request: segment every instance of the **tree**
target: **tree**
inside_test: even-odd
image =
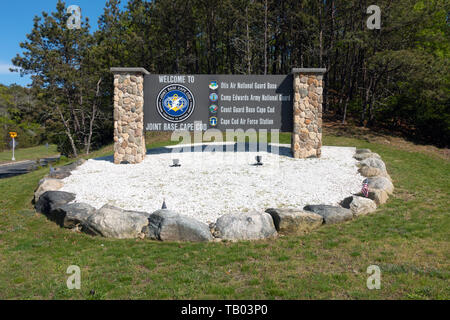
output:
[[[17,55],[13,60],[13,64],[20,69],[21,74],[32,74],[32,87],[40,92],[40,98],[44,100],[52,110],[53,121],[62,125],[67,142],[59,142],[60,151],[66,154],[71,154],[76,157],[80,148],[84,148],[86,152],[90,150],[94,125],[98,112],[97,100],[99,95],[98,85],[101,81],[101,77],[96,73],[96,68],[92,66],[90,51],[94,43],[89,31],[90,27],[87,18],[83,22],[80,29],[69,29],[66,24],[68,16],[64,2],[58,1],[55,12],[50,15],[44,12],[42,18],[35,16],[33,31],[27,35],[27,41],[20,44],[24,51],[23,55]]]

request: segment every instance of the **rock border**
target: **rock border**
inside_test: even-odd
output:
[[[394,190],[392,181],[379,154],[375,153],[368,149],[356,149],[354,157],[358,162],[358,172],[365,177],[368,185],[368,198],[359,193],[343,199],[338,206],[310,204],[302,208],[269,208],[263,212],[255,211],[240,213],[225,214],[218,218],[216,222],[209,225],[171,210],[163,209],[151,213],[126,210],[107,205],[97,210],[88,204],[82,203],[70,203],[76,198],[76,194],[59,191],[63,186],[62,179],[70,176],[71,172],[87,160],[82,159],[68,165],[53,170],[39,182],[33,200],[36,210],[62,227],[70,229],[76,232],[83,232],[93,236],[99,236],[122,239],[147,239],[163,241],[184,241],[197,242],[258,240],[275,238],[281,235],[302,235],[320,227],[324,224],[333,224],[345,222],[361,216],[375,212],[378,206],[385,203]]]

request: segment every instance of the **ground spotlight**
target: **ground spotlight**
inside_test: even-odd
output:
[[[173,159],[172,162],[173,160],[173,165],[170,167],[179,167],[182,165],[180,164],[179,163],[179,159]]]

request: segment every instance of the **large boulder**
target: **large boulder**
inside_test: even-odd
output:
[[[148,219],[148,226],[144,227],[143,231],[147,238],[164,241],[182,241],[201,242],[214,240],[208,225],[193,218],[181,215],[166,209],[161,209],[151,214]]]
[[[366,165],[362,165],[358,170],[358,171],[361,175],[365,177],[369,177],[382,176],[390,178],[386,171],[384,171],[378,168],[372,167]]]
[[[353,214],[351,210],[336,206],[326,205],[308,205],[304,207],[304,210],[313,212],[323,217],[325,224],[333,224],[342,222],[353,219]]]
[[[76,194],[60,191],[47,191],[41,195],[35,205],[36,210],[41,213],[46,215],[51,219],[53,219],[52,212],[59,207],[68,203],[76,199]]]
[[[381,159],[381,157],[376,153],[368,152],[366,153],[356,153],[354,156],[355,159],[359,161],[364,160],[368,158],[376,158]]]
[[[381,159],[372,157],[365,159],[359,163],[361,167],[366,166],[376,168],[380,170],[380,172],[385,173],[387,173],[386,167],[384,162]]]
[[[48,175],[49,178],[58,179],[64,179],[70,176],[72,171],[76,169],[79,166],[86,162],[86,160],[84,159],[80,159],[68,165],[59,168],[55,168],[55,170]]]
[[[145,233],[146,237],[155,240],[161,240],[160,237],[161,226],[164,220],[175,219],[180,215],[173,211],[166,209],[162,209],[156,211],[149,215],[148,222],[148,226],[144,227],[143,232]]]
[[[87,204],[83,203],[69,203],[56,208],[52,213],[52,215],[60,226],[71,229],[81,225],[81,230],[84,231],[88,229],[87,224],[88,218],[96,212],[95,208]]]
[[[239,240],[257,240],[275,237],[278,235],[271,215],[265,212],[246,212],[248,213],[227,214],[220,217],[216,222],[215,228],[217,237],[226,240],[236,241]]]
[[[40,182],[37,189],[35,191],[34,196],[33,203],[37,203],[41,195],[48,191],[56,191],[62,188],[64,185],[61,180],[57,179],[47,178],[43,178]]]
[[[63,166],[62,168],[66,170],[70,170],[70,171],[74,170],[78,167],[85,163],[87,161],[84,159],[79,159],[74,162],[70,164]]]
[[[376,203],[372,200],[368,198],[357,196],[352,196],[343,200],[341,204],[343,207],[351,210],[354,216],[359,216],[368,214],[373,212],[376,211]]]
[[[394,190],[394,187],[391,181],[386,177],[372,177],[367,179],[368,182],[368,186],[369,190],[372,189],[378,189],[383,190],[389,194],[392,194]]]
[[[64,169],[60,168],[62,169],[55,169],[55,171],[51,172],[48,176],[49,178],[56,179],[61,179],[61,180],[66,178],[70,176],[71,174],[71,170]]]
[[[369,189],[369,191],[368,198],[374,200],[377,206],[386,203],[389,197],[387,192],[381,189]],[[357,194],[360,196],[362,196],[362,194]]]
[[[371,153],[371,150],[369,149],[365,149],[361,148],[363,149],[356,149],[355,153],[357,154],[366,153]]]
[[[273,218],[275,227],[278,232],[285,234],[303,234],[321,226],[323,222],[323,218],[318,214],[297,209],[285,208],[271,208],[266,210]]]
[[[143,228],[148,225],[148,218],[149,214],[144,212],[129,211],[114,207],[109,205],[105,205],[94,214],[89,216],[86,221],[86,226],[91,232],[105,237],[112,238],[126,239],[133,238],[142,238],[143,234],[142,233]]]

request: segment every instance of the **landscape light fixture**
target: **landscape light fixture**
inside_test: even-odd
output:
[[[173,160],[173,165],[170,167],[179,167],[182,165],[180,164],[179,163],[179,159],[173,159],[172,162]]]
[[[262,160],[262,156],[258,155],[255,157],[255,158],[257,162],[255,165],[257,166],[261,166],[263,165]]]

